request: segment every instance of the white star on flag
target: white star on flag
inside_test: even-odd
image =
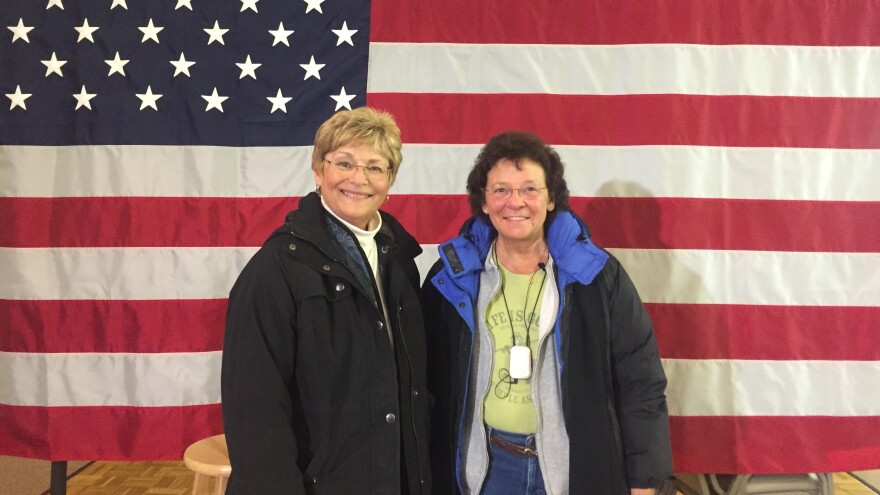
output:
[[[19,86],[17,84],[15,93],[5,95],[11,100],[10,110],[14,109],[16,106],[20,106],[22,109],[26,110],[25,100],[32,95],[28,93],[22,93]]]
[[[257,7],[256,5],[259,0],[240,0],[242,4],[242,6],[240,12],[242,12],[247,9],[249,9],[254,10],[252,11],[256,13],[258,12]]]
[[[83,106],[90,110],[91,110],[90,100],[96,96],[96,94],[87,93],[85,86],[83,85],[79,94],[73,94],[73,97],[77,100],[77,104],[75,110],[77,110]]]
[[[162,94],[156,94],[152,93],[151,87],[149,84],[146,92],[142,94],[135,94],[141,101],[140,110],[150,107],[157,111],[159,110],[156,104],[157,100],[163,96]]]
[[[350,44],[348,45],[354,46],[352,38],[353,35],[359,31],[357,30],[350,30],[347,26],[347,22],[343,22],[341,29],[336,29],[330,30],[339,37],[335,46],[340,46],[343,42]]]
[[[19,39],[23,39],[25,42],[29,43],[28,33],[35,28],[23,25],[23,19],[21,18],[16,26],[8,26],[8,29],[13,32],[13,36],[12,43],[13,43]]]
[[[62,10],[64,10],[64,8],[61,0],[48,0],[48,4],[47,5],[46,10],[48,10],[52,7],[55,6],[61,9]]]
[[[108,77],[116,73],[118,73],[125,77],[125,73],[124,66],[130,61],[120,59],[118,50],[115,54],[115,58],[111,60],[104,60],[110,67]]]
[[[87,18],[84,18],[82,26],[73,28],[80,34],[76,42],[80,42],[85,39],[86,39],[94,43],[92,35],[100,27],[95,27],[89,26]]]
[[[229,98],[228,97],[219,95],[215,86],[211,95],[201,95],[208,103],[205,111],[207,112],[213,108],[223,112],[222,103]]]
[[[189,77],[190,77],[189,68],[197,62],[191,61],[187,61],[185,58],[184,53],[181,53],[179,60],[171,60],[170,62],[175,68],[174,77],[182,73]]]
[[[323,14],[322,10],[321,5],[325,0],[304,0],[307,5],[306,14],[313,10]]]
[[[175,10],[177,10],[181,8],[182,7],[187,7],[190,11],[191,9],[192,12],[193,8],[191,4],[191,0],[178,0],[176,7],[175,5]]]
[[[289,47],[288,37],[295,32],[292,30],[285,30],[282,22],[280,22],[277,30],[269,30],[269,33],[274,35],[273,46],[277,45],[278,43],[282,43]]]
[[[110,5],[110,10],[118,6],[120,6],[127,10],[128,10],[128,6],[127,5],[126,0],[113,0],[111,6]]]
[[[164,29],[164,27],[158,27],[154,26],[152,19],[149,19],[148,26],[138,27],[138,29],[143,32],[142,43],[143,43],[150,39],[154,40],[154,41],[159,44],[158,33]]]
[[[255,70],[263,64],[256,63],[252,63],[250,55],[247,55],[245,62],[235,64],[241,69],[240,79],[242,79],[246,76],[249,76],[256,80]]]
[[[219,27],[219,23],[215,20],[213,28],[204,30],[209,36],[208,45],[215,41],[219,42],[221,45],[225,45],[223,37],[230,29],[223,29]]]
[[[334,110],[337,111],[343,107],[345,107],[350,110],[352,109],[350,103],[352,99],[356,97],[354,94],[350,95],[346,94],[344,85],[338,95],[331,95],[331,98],[336,101],[336,105]]]
[[[41,63],[45,65],[47,68],[45,76],[46,77],[53,73],[63,77],[61,70],[62,66],[68,62],[64,60],[58,60],[56,57],[56,53],[53,51],[49,60],[41,60]]]
[[[301,68],[305,69],[306,73],[303,80],[307,80],[310,76],[320,80],[320,76],[319,72],[326,64],[316,64],[314,56],[312,55],[308,64],[300,64]]]
[[[276,110],[280,110],[287,114],[286,104],[293,99],[291,97],[287,97],[283,96],[280,87],[277,92],[276,96],[267,98],[272,104],[272,108],[270,113],[274,113]]]

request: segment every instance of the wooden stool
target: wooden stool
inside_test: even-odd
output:
[[[189,446],[184,453],[184,464],[195,473],[192,495],[210,494],[209,482],[213,477],[215,488],[213,493],[217,495],[225,495],[228,477],[232,474],[225,436],[221,434],[200,440]]]

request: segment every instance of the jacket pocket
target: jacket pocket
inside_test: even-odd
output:
[[[320,483],[327,463],[328,457],[327,453],[329,449],[325,447],[318,450],[310,461],[303,474],[304,476],[304,484],[308,486]]]

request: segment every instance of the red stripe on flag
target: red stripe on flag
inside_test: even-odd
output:
[[[880,361],[880,346],[864,344],[876,340],[876,322],[880,321],[880,307],[761,306],[757,305],[675,304],[646,303],[646,307],[651,318],[662,357],[680,359],[805,360]]]
[[[4,455],[62,461],[69,460],[181,460],[186,447],[195,441],[223,432],[220,404],[177,407],[32,407],[0,405],[0,443],[4,448]]]
[[[822,252],[880,252],[880,229],[875,228],[876,218],[880,218],[880,202],[798,201],[637,197],[570,197],[570,207],[589,224],[595,243],[607,248],[684,249],[708,249]],[[456,235],[461,225],[470,215],[470,207],[465,196],[445,195],[393,195],[392,200],[383,208],[402,222],[420,242],[434,244],[443,242]]]
[[[368,104],[394,114],[407,143],[484,143],[493,135],[504,130],[517,129],[535,132],[548,143],[628,146],[656,144],[757,147],[843,148],[880,148],[880,98],[822,98],[743,96],[667,95],[455,94],[372,93],[367,96]]]
[[[656,248],[836,252],[880,252],[880,230],[873,227],[880,215],[880,202],[784,201],[683,198],[596,198],[572,197],[571,208],[588,222],[598,245],[610,248]],[[298,198],[121,198],[0,198],[0,224],[9,226],[0,235],[0,246],[15,247],[259,246],[283,221],[288,210],[295,207]],[[392,189],[391,199],[383,208],[401,221],[420,242],[432,244],[443,242],[456,235],[461,225],[470,215],[470,208],[464,195],[418,195],[394,194]]]
[[[15,247],[120,247],[136,246],[149,247],[174,246],[259,246],[275,228],[282,223],[287,212],[296,208],[299,198],[113,197],[66,197],[62,198],[0,198],[0,225],[6,226],[0,233],[0,246]]]
[[[0,352],[77,353],[91,352],[110,353],[114,352],[141,353],[202,352],[222,350],[227,299],[222,299],[200,300],[0,300],[0,344]]]
[[[371,15],[371,41],[393,42],[585,44],[629,44],[652,43],[809,45],[855,46],[880,44],[880,11],[863,2],[805,2],[797,0],[761,0],[745,2],[733,2],[722,0],[659,0],[651,2],[649,9],[642,3],[625,4],[612,0],[593,2],[569,0],[517,4],[515,9],[502,0],[477,1],[469,0],[453,0],[441,2],[412,2],[403,10],[399,2],[388,0],[373,0]]]
[[[880,307],[827,307],[793,306],[667,304],[648,303],[647,308],[653,322],[662,356],[666,358],[689,359],[842,360],[880,360],[880,347],[863,344],[874,340],[875,322],[880,321]],[[122,301],[90,300],[48,301],[0,300],[0,320],[9,323],[0,327],[0,352],[38,352],[43,353],[118,352],[151,353],[218,351],[222,349],[226,299],[212,300]]]
[[[706,416],[692,417],[671,416],[670,424],[676,473],[789,473],[824,472],[875,469],[880,458],[880,416],[818,417],[808,416],[786,417],[751,416]]]

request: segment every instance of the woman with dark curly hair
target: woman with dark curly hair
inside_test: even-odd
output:
[[[428,388],[436,400],[432,415],[431,457],[435,493],[493,494],[650,494],[672,474],[664,376],[650,320],[629,277],[617,259],[591,242],[586,224],[568,209],[569,194],[559,155],[536,136],[520,132],[504,132],[492,138],[480,152],[466,182],[473,217],[464,224],[458,237],[440,245],[440,260],[434,265],[423,287],[428,345]]]

